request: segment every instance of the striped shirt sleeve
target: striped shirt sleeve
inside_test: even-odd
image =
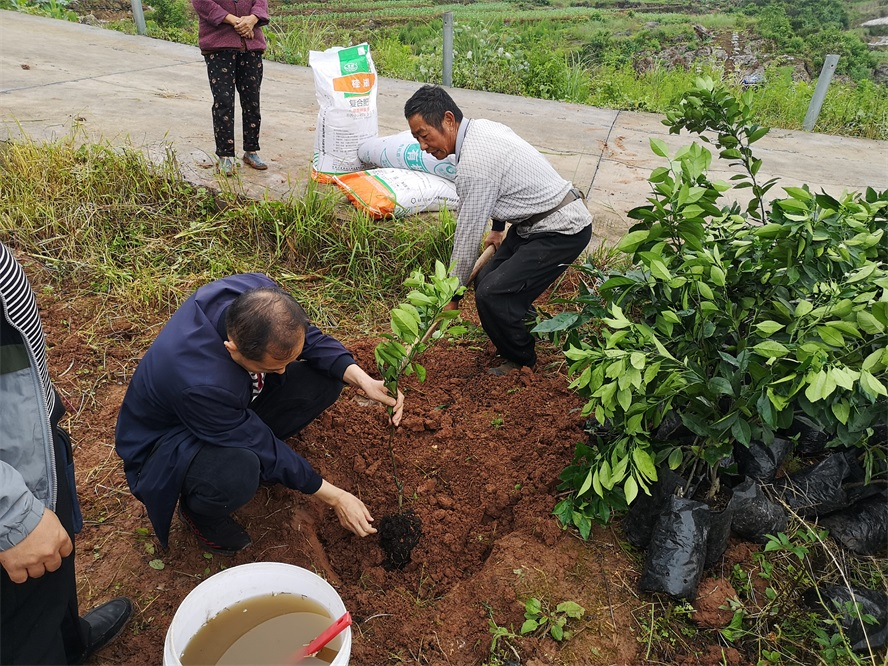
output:
[[[3,313],[9,323],[18,330],[36,361],[48,414],[52,414],[55,406],[55,394],[49,376],[46,349],[46,343],[35,296],[25,273],[7,246],[0,241],[0,301],[3,307]]]

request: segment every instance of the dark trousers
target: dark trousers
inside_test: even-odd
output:
[[[244,151],[249,152],[259,151],[259,137],[261,121],[260,106],[260,90],[263,74],[262,51],[219,51],[205,55],[209,80],[214,102],[212,112],[216,150],[218,157],[235,157],[235,89],[239,95],[242,113]]]
[[[261,476],[259,458],[247,448],[204,445],[189,466],[182,488],[182,497],[190,511],[204,516],[217,517],[228,515],[250,501],[257,491]],[[267,424],[279,439],[285,440],[300,431],[337,400],[343,388],[343,383],[318,372],[303,362],[297,361],[288,366],[284,375],[268,374],[265,378],[265,387],[251,405],[251,409]]]
[[[5,571],[0,568],[0,664],[78,664],[86,651],[89,633],[88,624],[79,617],[74,566],[74,552],[64,559],[61,567],[38,578],[31,578],[20,584],[11,581]],[[66,473],[67,448],[60,435],[55,437],[58,495],[55,513],[74,542],[72,498]]]
[[[476,282],[475,295],[477,308],[482,326],[496,347],[498,354],[506,359],[531,367],[536,363],[535,342],[525,323],[525,318],[534,301],[549,287],[586,248],[591,238],[592,225],[573,235],[550,233],[536,235],[524,240],[517,233],[517,226],[513,225],[491,260],[480,272]]]

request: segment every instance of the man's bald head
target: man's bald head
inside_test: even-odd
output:
[[[303,308],[291,295],[279,288],[263,287],[244,292],[229,307],[226,317],[226,325],[228,337],[235,344],[242,355],[249,360],[260,361],[269,356],[278,359],[284,359],[293,355],[294,350],[302,346],[309,321]]]

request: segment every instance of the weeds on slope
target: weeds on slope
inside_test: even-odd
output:
[[[403,280],[415,269],[424,269],[449,256],[449,242],[455,223],[451,215],[383,221],[374,220],[343,204],[336,188],[311,184],[285,201],[247,201],[232,191],[216,192],[184,182],[171,151],[154,164],[137,148],[85,143],[74,134],[47,144],[25,139],[0,146],[0,239],[46,264],[59,282],[66,281],[82,290],[103,293],[137,307],[176,306],[199,285],[232,273],[257,271],[266,273],[289,288],[306,306],[317,323],[368,327],[398,297]]]

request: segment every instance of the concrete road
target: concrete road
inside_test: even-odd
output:
[[[218,188],[213,162],[211,99],[204,61],[197,48],[73,23],[0,10],[0,139],[16,138],[25,135],[35,140],[51,140],[77,133],[77,140],[105,141],[139,147],[156,159],[172,147],[189,182]],[[690,137],[669,135],[659,115],[612,111],[585,106],[458,89],[451,92],[467,116],[492,119],[507,124],[547,156],[559,172],[587,193],[589,206],[596,216],[596,238],[613,241],[630,226],[625,212],[644,203],[649,191],[647,176],[664,162],[649,151],[649,137],[660,137],[673,150],[691,142]],[[265,173],[243,168],[238,179],[229,183],[249,196],[281,198],[300,193],[308,181],[318,107],[310,68],[267,62],[262,90],[262,156],[271,166]],[[762,177],[780,177],[782,185],[795,186],[804,183],[835,195],[867,187],[888,188],[888,145],[884,142],[774,129],[757,145],[756,153],[764,162]],[[406,129],[402,105],[421,84],[380,77],[378,85],[379,133],[385,135]],[[727,179],[733,172],[718,162],[711,176]]]

